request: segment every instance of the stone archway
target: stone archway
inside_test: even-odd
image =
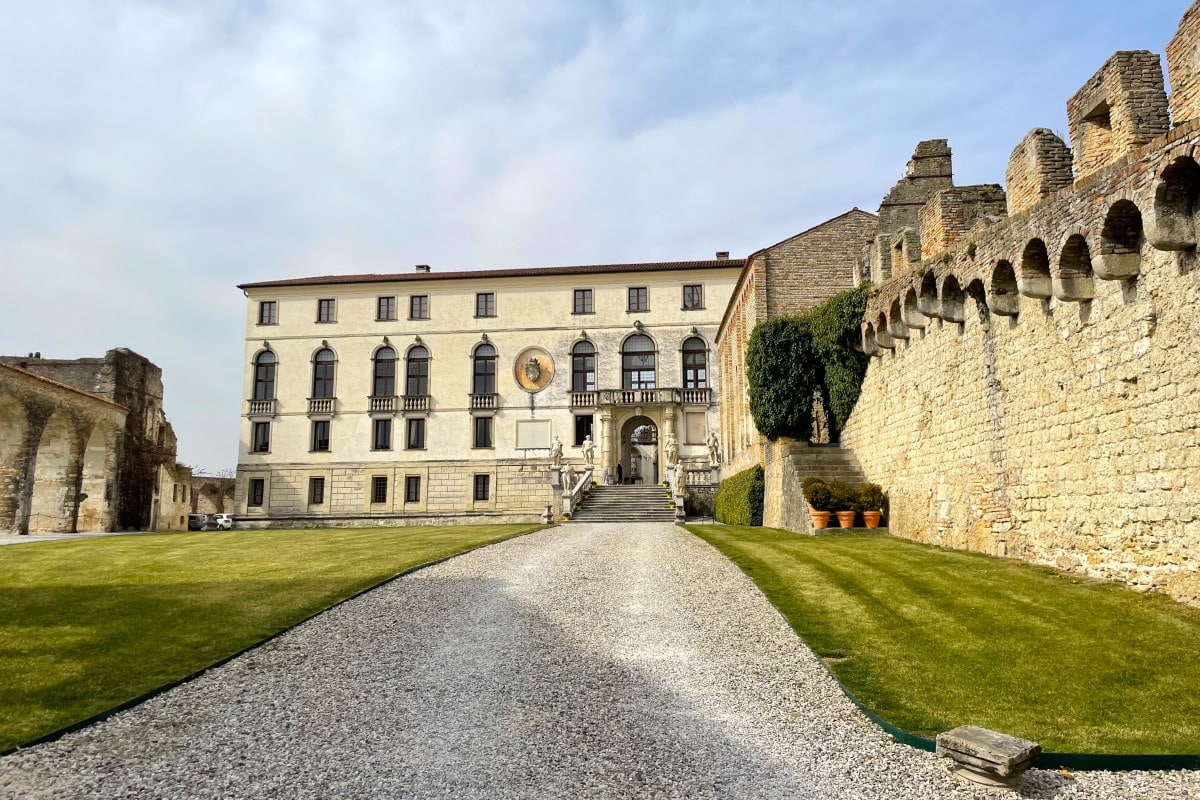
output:
[[[0,530],[17,530],[19,526],[18,519],[21,502],[26,486],[26,467],[24,457],[29,426],[23,403],[11,394],[0,395]]]
[[[76,527],[78,532],[97,532],[112,530],[111,491],[108,478],[109,466],[110,441],[114,434],[114,430],[97,424],[93,429],[84,449],[80,490],[80,499]]]
[[[37,448],[32,496],[30,507],[29,528],[31,532],[73,532],[78,489],[75,451],[76,431],[68,414],[60,410],[54,412],[44,427]]]
[[[644,486],[657,484],[659,480],[659,458],[658,425],[647,416],[638,415],[626,420],[621,428],[620,445],[620,462],[625,482]]]

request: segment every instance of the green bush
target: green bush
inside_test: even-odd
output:
[[[721,481],[716,492],[714,502],[714,516],[717,522],[728,524],[758,526],[762,526],[765,486],[762,466],[755,466]]]
[[[881,511],[886,501],[885,495],[880,485],[873,483],[865,483],[860,485],[859,492],[859,511]]]
[[[853,485],[840,481],[829,482],[829,489],[833,506],[832,511],[844,511],[855,510],[859,500],[859,490],[857,485]]]
[[[822,480],[818,478],[807,478],[803,483],[806,500],[816,511],[833,511],[832,498],[829,486]]]
[[[811,310],[806,321],[823,369],[824,384],[827,388],[834,429],[840,431],[856,404],[866,372],[869,358],[858,350],[860,346],[860,324],[865,313],[870,284],[865,284],[838,294]]]
[[[810,335],[802,320],[789,317],[777,317],[757,324],[752,332],[747,347],[746,362],[750,412],[759,431],[772,442],[784,435],[800,441],[810,440],[812,433],[812,396],[822,383],[821,365]]]

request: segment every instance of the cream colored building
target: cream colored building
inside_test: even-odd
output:
[[[663,480],[668,438],[675,436],[680,462],[699,471],[709,468],[706,438],[719,424],[714,338],[743,262],[720,255],[711,261],[540,268],[438,273],[423,267],[406,274],[331,276],[242,284],[248,298],[243,411],[235,512],[250,525],[424,524],[481,519],[492,521],[537,519],[560,496],[550,450],[555,438],[562,442],[564,461],[583,467],[585,436],[593,437],[595,479],[653,484]]]

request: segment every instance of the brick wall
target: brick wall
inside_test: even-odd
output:
[[[1113,55],[1101,68],[1067,103],[1067,112],[1076,176],[1084,177],[1170,130],[1170,122],[1160,57],[1148,51],[1120,51]]]
[[[1073,159],[1071,151],[1063,141],[1048,128],[1035,128],[1028,133],[1013,151],[1009,160],[1006,175],[1008,215],[1018,215],[1061,189],[1071,186],[1073,182]]]
[[[919,215],[919,242],[921,258],[927,258],[941,252],[965,236],[973,224],[982,217],[1004,217],[1007,213],[1007,204],[1004,191],[998,184],[947,188],[937,192],[921,209]]]
[[[1200,117],[1200,2],[1194,2],[1183,16],[1175,36],[1166,47],[1168,70],[1172,92],[1170,99],[1170,111],[1175,126]]]

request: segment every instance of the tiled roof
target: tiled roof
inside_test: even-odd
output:
[[[570,266],[452,271],[448,272],[412,272],[388,274],[363,274],[318,276],[247,283],[238,285],[239,289],[297,286],[433,280],[477,279],[513,277],[634,272],[646,272],[741,268],[745,263],[745,259],[731,259],[717,260]]]

